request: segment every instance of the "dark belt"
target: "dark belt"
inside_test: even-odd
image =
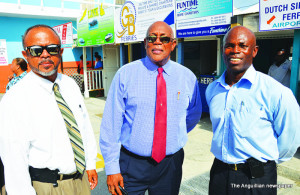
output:
[[[138,159],[153,160],[153,158],[151,157],[140,156],[131,152],[128,150],[123,146],[121,146],[121,151],[127,154],[128,155]],[[175,153],[170,155],[166,155],[165,159],[166,158],[171,157],[173,156],[180,151],[184,149],[181,148],[180,150]]]
[[[51,169],[45,168],[41,169],[30,166],[29,169],[30,176],[32,181],[37,181],[47,183],[52,183],[56,185],[57,185],[57,180],[61,180],[74,179],[80,178],[83,176],[78,171],[72,174],[61,174],[57,173],[60,171],[58,169],[54,170],[49,170]]]
[[[249,169],[249,164],[247,162],[243,163],[235,164],[229,164],[225,163],[222,161],[216,158],[215,159],[218,164],[222,164],[222,165],[227,167],[231,169],[236,171],[241,170]],[[264,163],[263,164],[265,165],[273,161],[268,161]]]

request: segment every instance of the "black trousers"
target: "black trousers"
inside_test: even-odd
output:
[[[268,162],[264,167],[264,176],[260,178],[256,178],[252,179],[251,176],[249,167],[236,171],[231,168],[227,165],[220,161],[215,159],[210,172],[209,195],[277,195],[277,186],[276,188],[277,180],[277,167],[275,162],[273,161]]]
[[[1,188],[5,185],[4,178],[4,169],[3,164],[1,158],[0,159],[0,191],[1,193]]]
[[[145,194],[147,189],[150,195],[177,195],[179,192],[180,185],[182,177],[182,166],[184,157],[184,153],[183,149],[180,150],[173,155],[165,157],[160,163],[156,163],[154,160],[149,157],[141,157],[124,150],[123,148],[120,154],[120,163],[121,173],[123,177],[125,189],[129,195],[140,195]]]

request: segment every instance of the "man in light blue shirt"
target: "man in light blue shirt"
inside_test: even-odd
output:
[[[288,54],[285,49],[281,48],[282,49],[277,49],[276,52],[274,59],[274,64],[271,65],[268,72],[268,75],[272,77],[279,82],[285,86],[288,87],[290,86],[291,67],[292,62],[291,61],[286,58],[288,58]]]
[[[200,119],[201,113],[201,102],[197,80],[194,74],[187,68],[177,63],[170,60],[170,54],[174,49],[176,45],[176,41],[173,37],[172,29],[165,22],[156,22],[149,27],[147,32],[147,36],[144,40],[147,57],[128,64],[119,69],[112,82],[107,98],[100,131],[100,146],[105,162],[108,188],[111,194],[121,194],[118,186],[125,187],[125,190],[131,195],[144,193],[147,189],[150,195],[153,194],[171,195],[178,194],[182,176],[183,148],[187,141],[187,132],[193,129]],[[154,137],[155,117],[157,108],[156,104],[157,80],[158,74],[162,74],[166,84],[167,113],[165,158],[161,161],[157,162],[151,157]],[[163,67],[163,73],[158,73],[158,67]]]
[[[256,46],[256,39],[254,33],[245,27],[237,26],[230,30],[224,38],[223,57],[227,69],[220,78],[209,85],[206,91],[206,97],[210,110],[210,116],[214,133],[212,141],[211,151],[216,157],[210,173],[209,194],[276,194],[277,187],[267,187],[271,184],[277,185],[277,173],[276,164],[288,160],[292,158],[300,144],[300,110],[296,100],[291,90],[285,87],[267,75],[256,71],[253,66],[252,62],[258,51],[258,46]]]

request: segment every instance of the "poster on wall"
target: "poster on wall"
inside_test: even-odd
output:
[[[284,0],[286,1],[278,0],[260,0],[259,23],[259,30],[262,31],[284,30],[291,29],[300,28],[300,4],[299,0]]]
[[[138,1],[126,1],[121,8],[116,8],[115,27],[115,37],[116,43],[127,43],[132,42],[143,41],[146,35],[146,32],[149,26],[156,21],[163,21],[170,25],[173,30],[175,36],[174,8],[174,0],[142,0]]]
[[[6,40],[4,39],[0,39],[0,66],[7,66],[9,64],[8,61],[7,53]]]
[[[73,41],[73,31],[72,22],[68,22],[70,23],[67,23],[52,27],[58,34],[60,37],[62,43],[62,47],[66,48],[68,47],[72,47]]]
[[[230,21],[232,14],[232,0],[194,0],[190,1],[182,0],[176,0],[176,4],[177,28],[177,38],[200,36],[204,36],[225,34],[230,28]]]
[[[107,44],[111,44],[114,43],[114,8],[112,7],[103,8],[103,7],[102,3],[101,6],[99,6],[93,9],[89,10],[86,9],[83,13],[77,20],[77,29],[78,39],[77,47],[90,46]]]

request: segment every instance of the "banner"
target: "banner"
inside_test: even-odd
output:
[[[7,66],[9,64],[8,61],[7,53],[6,40],[4,39],[0,39],[0,66]]]
[[[114,43],[114,9],[113,7],[103,8],[101,3],[101,6],[94,8],[90,10],[85,10],[81,16],[77,19],[77,24],[78,44],[76,44],[80,47],[85,46],[92,46],[97,45],[110,44]]]
[[[278,0],[260,0],[260,10],[259,14],[260,26],[258,30],[263,31],[282,30],[300,28],[300,1],[298,0],[284,0],[286,1]]]
[[[232,15],[232,0],[176,0],[176,5],[177,27],[177,38],[200,36],[204,36],[225,34],[230,28],[230,19]]]
[[[139,1],[126,1],[121,8],[117,8],[116,10],[115,25],[115,29],[116,43],[127,43],[132,42],[143,41],[146,36],[147,28],[156,21],[163,21],[170,25],[173,30],[175,36],[174,11],[174,0],[141,0]]]
[[[60,38],[62,43],[62,47],[72,47],[73,41],[73,31],[72,22],[68,22],[70,23],[67,23],[60,25],[52,27],[58,34]]]

